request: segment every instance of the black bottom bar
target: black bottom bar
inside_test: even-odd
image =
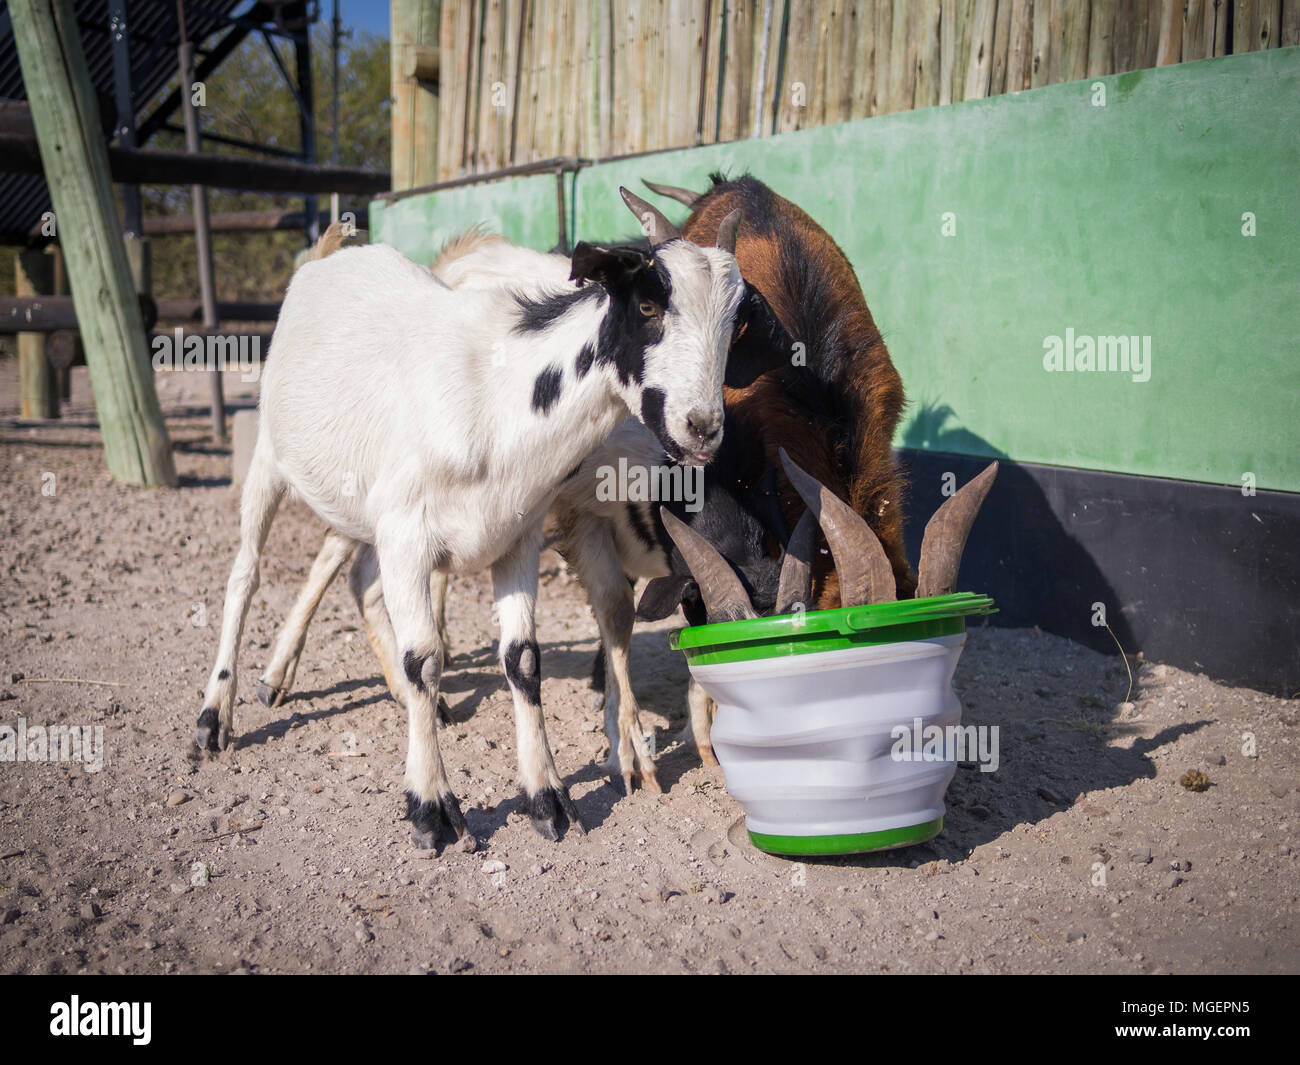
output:
[[[483,995],[478,982],[460,989],[417,979],[272,977],[272,986],[222,978],[180,980],[160,977],[35,978],[6,981],[6,1020],[9,1041],[31,1056],[55,1053],[154,1055],[171,1059],[193,1048],[197,1036],[212,1053],[245,1053],[254,1039],[264,1054],[325,1055],[330,1059],[373,1056],[379,1026],[428,1010],[430,1000],[452,1003],[459,1021],[479,1029],[502,1024],[501,996]],[[1066,976],[1052,980],[1027,975],[1006,977],[916,977],[906,981],[874,980],[868,986],[874,1009],[952,1031],[960,1029],[1020,1058],[1066,1037],[1077,1045],[1104,1050],[1128,1043],[1134,1053],[1159,1058],[1173,1049],[1185,1054],[1196,1048],[1206,1060],[1261,1052],[1266,1039],[1276,1047],[1293,1032],[1293,982],[1236,976],[1170,976],[1155,981],[1135,976]],[[117,1035],[67,1035],[75,1015],[78,1033],[84,1032],[105,1002],[135,1007],[133,1031],[144,1031],[144,1003],[149,1003],[147,1036]],[[788,985],[746,983],[743,987],[715,981],[709,985],[714,997],[745,994],[745,1006],[769,1004],[776,1016],[789,1000]],[[796,1054],[807,1050],[808,1033],[789,1023],[764,1034],[767,1045]],[[511,1056],[534,1049],[537,1040],[520,1026],[504,1026],[493,1047]],[[583,987],[588,1004],[616,1004],[617,989],[607,980]],[[320,1016],[321,1008],[346,1003],[347,1016]],[[267,1023],[272,1007],[298,1023]],[[222,1024],[208,1020],[218,1004],[225,1018]]]
[[[1001,470],[968,541],[958,588],[993,595],[999,609],[992,623],[1012,627],[1038,626],[1103,652],[1118,653],[1109,632],[1094,623],[1096,603],[1104,604],[1105,619],[1126,651],[1225,681],[1289,697],[1300,691],[1300,494],[1262,491],[1245,497],[1240,488],[1011,462],[1000,458]],[[906,449],[898,454],[911,482],[906,533],[910,558],[917,560],[925,521],[942,502],[945,473],[952,473],[959,487],[992,460]]]

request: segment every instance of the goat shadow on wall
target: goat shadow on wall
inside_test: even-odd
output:
[[[1138,651],[1137,640],[1121,608],[1121,598],[1089,551],[1063,523],[1041,485],[1013,459],[970,430],[949,425],[958,415],[949,405],[927,402],[907,421],[898,458],[907,480],[905,540],[910,559],[918,559],[926,521],[945,500],[945,481],[958,488],[995,457],[1000,463],[999,473],[973,527],[963,557],[958,588],[993,595],[998,609],[990,621],[997,627],[1034,627],[1073,639],[1102,654],[1118,655],[1115,639],[1131,655]],[[1104,605],[1104,617],[1115,637],[1093,620],[1099,603]]]
[[[963,706],[963,725],[998,727],[1000,764],[996,772],[982,773],[974,761],[961,762],[947,793],[945,827],[939,837],[927,843],[890,852],[801,860],[829,865],[887,867],[944,859],[957,862],[1021,825],[1039,823],[1087,795],[1157,776],[1150,752],[1207,725],[1208,721],[1184,722],[1121,748],[1107,741],[1140,728],[1116,720],[1116,708],[1128,690],[1128,675],[1105,628],[1095,640],[1075,640],[1111,656],[1105,660],[1081,654],[1076,646],[1034,631],[1059,632],[1063,626],[1039,608],[1045,595],[1076,610],[1087,620],[1095,601],[1109,604],[1108,619],[1119,640],[1134,650],[1130,629],[1117,608],[1119,600],[1090,555],[1059,521],[1045,493],[1025,470],[969,430],[947,427],[955,412],[946,405],[927,404],[908,422],[899,459],[909,482],[905,536],[909,558],[917,559],[926,521],[944,501],[944,474],[953,474],[958,488],[996,456],[1002,466],[967,542],[958,589],[992,593],[1000,612],[973,625],[953,682]],[[988,625],[1022,630],[992,638]]]

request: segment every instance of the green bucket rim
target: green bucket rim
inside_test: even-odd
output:
[[[686,627],[669,634],[670,647],[685,653],[691,665],[710,665],[936,638],[964,633],[966,617],[996,612],[992,598],[978,593],[964,592],[940,596]]]

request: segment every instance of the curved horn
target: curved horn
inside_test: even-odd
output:
[[[679,236],[679,232],[658,209],[620,185],[619,191],[625,203],[637,218],[652,247],[654,247]]]
[[[802,515],[789,539],[781,569],[775,609],[775,615],[790,614],[800,603],[807,610],[811,596],[811,561],[815,547],[816,517],[810,507]]]
[[[642,178],[644,185],[656,194],[674,199],[689,207],[693,207],[703,194],[693,192],[684,188],[651,182]]]
[[[666,530],[674,541],[694,576],[706,608],[709,623],[757,618],[756,613],[738,576],[721,554],[703,537],[662,506],[659,512]]]
[[[998,472],[999,464],[995,461],[973,478],[939,508],[927,523],[924,533],[918,570],[917,598],[945,595],[954,591],[965,543],[975,518]]]
[[[737,208],[724,217],[720,225],[715,243],[717,247],[729,253],[734,255],[738,227],[741,221],[742,213],[741,209]]]
[[[826,536],[838,573],[842,606],[846,607],[874,603],[895,601],[897,597],[892,567],[878,538],[867,522],[823,485],[796,465],[781,448],[780,457],[789,480],[812,511]]]

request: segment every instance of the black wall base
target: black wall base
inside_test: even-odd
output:
[[[1105,618],[1126,652],[1285,697],[1300,695],[1300,494],[1261,491],[1245,497],[1239,488],[1019,463],[1000,458],[1001,469],[968,541],[958,588],[993,595],[999,609],[991,623],[1011,627],[1037,626],[1106,653],[1118,653],[1109,632],[1094,623],[1096,603],[1104,604]],[[905,449],[897,454],[910,480],[906,536],[910,559],[918,559],[924,523],[943,501],[944,473],[952,473],[960,487],[992,460]]]

